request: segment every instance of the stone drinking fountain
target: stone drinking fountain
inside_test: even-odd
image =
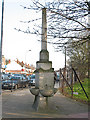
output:
[[[42,38],[41,47],[40,56],[40,60],[36,62],[35,80],[35,88],[29,88],[31,93],[34,95],[35,95],[35,99],[33,105],[33,107],[37,110],[38,110],[41,104],[42,101],[44,101],[44,104],[45,102],[47,107],[48,103],[48,97],[52,97],[57,91],[56,87],[55,89],[54,86],[54,69],[52,67],[52,63],[53,62],[49,61],[49,52],[47,50],[47,27],[46,12],[46,8],[43,8],[42,11]],[[42,108],[43,106],[43,105],[41,106]]]

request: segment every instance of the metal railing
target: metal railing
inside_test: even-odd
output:
[[[88,100],[89,98],[86,91],[85,90],[82,83],[81,82],[77,73],[74,68],[69,68],[71,69],[66,70],[66,68],[62,68],[64,69],[60,69],[60,85],[61,91],[64,95],[65,91],[63,90],[66,88],[64,87],[69,87],[71,91],[71,97],[73,97],[73,92],[74,94],[73,87],[74,84],[76,80],[77,81],[79,82],[82,89],[84,93]],[[88,86],[87,85],[87,87],[88,87]]]

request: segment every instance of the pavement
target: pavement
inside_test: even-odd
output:
[[[23,88],[25,89],[19,89],[12,92],[10,90],[6,90],[2,91],[2,118],[88,118],[89,113],[88,110],[88,105],[83,103],[78,102],[74,100],[63,95],[58,91],[53,97],[49,97],[48,104],[48,108],[46,109],[43,108],[37,111],[34,110],[32,106],[33,104],[34,99],[34,95],[31,94],[28,88]]]

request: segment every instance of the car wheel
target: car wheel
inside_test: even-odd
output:
[[[15,85],[15,89],[18,89],[18,85]]]

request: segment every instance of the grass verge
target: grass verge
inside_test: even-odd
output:
[[[85,78],[85,79],[81,81],[82,85],[83,85],[84,89],[87,94],[88,95],[89,99],[87,98],[79,82],[77,82],[73,84],[73,97],[72,96],[72,93],[70,88],[68,87],[64,87],[64,95],[69,96],[67,97],[71,97],[74,99],[75,99],[82,102],[89,103],[90,103],[90,97],[89,97],[90,95],[89,90],[90,92],[90,79]],[[60,90],[61,92],[61,89]]]

